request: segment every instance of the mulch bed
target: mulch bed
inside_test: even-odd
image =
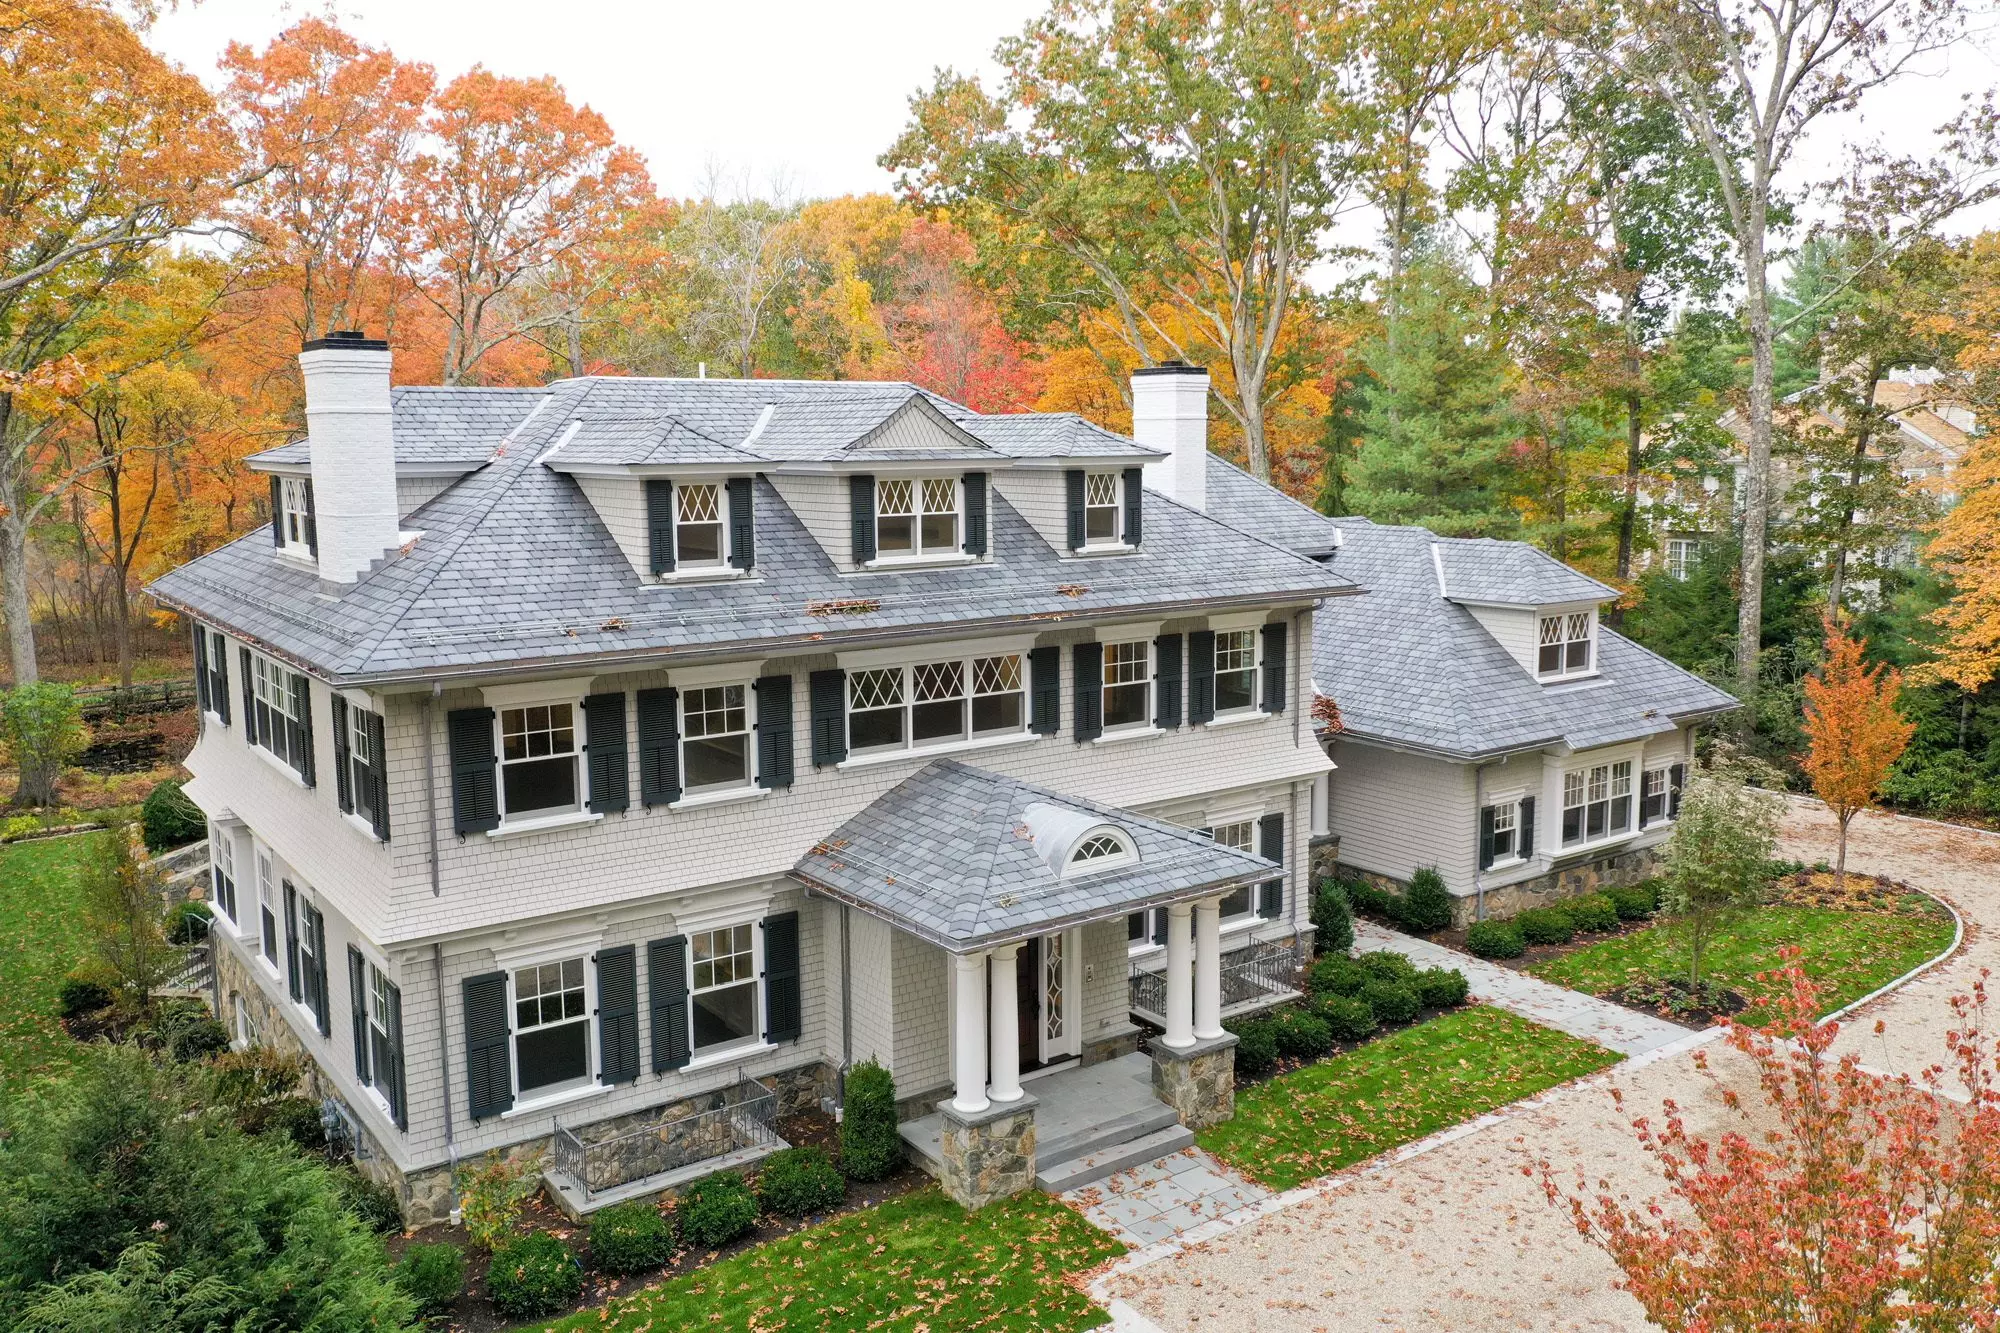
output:
[[[527,1203],[518,1232],[549,1231],[576,1250],[586,1266],[582,1298],[565,1313],[596,1308],[618,1297],[715,1263],[803,1228],[876,1205],[920,1187],[930,1178],[907,1162],[888,1178],[877,1182],[850,1182],[841,1208],[799,1219],[762,1216],[751,1233],[717,1250],[704,1250],[682,1246],[664,1268],[616,1277],[591,1270],[588,1257],[588,1224],[571,1221],[540,1191]],[[440,1223],[388,1238],[387,1245],[392,1263],[412,1244],[448,1243],[460,1249],[466,1257],[466,1291],[434,1326],[455,1333],[492,1333],[515,1325],[497,1313],[484,1296],[488,1256],[472,1247],[463,1228]],[[838,1126],[831,1116],[817,1111],[779,1119],[778,1132],[792,1146],[818,1146],[837,1153]]]
[[[1749,1008],[1751,1001],[1738,990],[1705,982],[1698,988],[1691,986],[1684,977],[1648,979],[1600,996],[1630,1009],[1698,1030]]]

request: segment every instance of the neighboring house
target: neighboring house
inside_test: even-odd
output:
[[[583,1209],[768,1152],[778,1113],[832,1103],[852,1061],[883,1062],[954,1194],[974,1205],[1035,1177],[1033,1073],[1140,1061],[1114,1091],[1192,1126],[1220,1115],[1232,1055],[1221,1017],[1282,995],[1310,929],[1305,892],[1310,792],[1330,766],[1311,725],[1317,606],[1355,592],[1354,577],[1205,512],[1205,374],[1171,366],[1134,377],[1138,444],[1066,415],[983,416],[904,384],[571,379],[539,389],[391,388],[386,344],[338,334],[302,354],[310,437],[250,460],[271,478],[273,524],[161,577],[152,594],[192,622],[203,716],[188,791],[211,819],[219,990],[239,1038],[303,1052],[334,1125],[419,1222],[448,1211],[453,1165],[485,1152],[546,1152],[552,1185]],[[1164,1026],[1146,1074],[1133,1008]]]
[[[1460,922],[1647,876],[1677,812],[1697,722],[1737,707],[1734,698],[1603,626],[1599,610],[1618,594],[1525,543],[1439,537],[1422,528],[1381,526],[1359,518],[1326,519],[1217,460],[1211,464],[1210,512],[1272,536],[1362,586],[1365,595],[1328,601],[1315,620],[1314,686],[1337,705],[1340,727],[1325,734],[1335,769],[1316,793],[1313,821],[1321,864],[1399,886],[1424,866],[1437,868],[1455,898]]]

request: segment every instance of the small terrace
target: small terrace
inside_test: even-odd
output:
[[[725,1088],[649,1109],[587,1124],[554,1126],[552,1155],[543,1179],[563,1210],[578,1219],[613,1203],[670,1190],[720,1171],[745,1168],[790,1145],[777,1133],[777,1097],[764,1083],[747,1078]]]

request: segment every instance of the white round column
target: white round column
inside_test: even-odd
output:
[[[1017,956],[1024,945],[1017,943],[996,946],[990,953],[990,1036],[989,1055],[991,1065],[989,1095],[993,1102],[1011,1102],[1021,1099],[1023,1092],[1020,1081],[1020,1035],[1017,1005]]]
[[[1171,1048],[1185,1048],[1194,1045],[1194,993],[1190,923],[1191,904],[1183,900],[1168,907],[1165,1032],[1162,1043]]]
[[[1195,954],[1193,1000],[1193,1035],[1198,1040],[1211,1040],[1222,1036],[1221,1007],[1219,910],[1221,901],[1218,897],[1201,900],[1194,908]]]
[[[953,955],[956,1014],[954,1027],[955,1051],[954,1070],[956,1091],[951,1105],[960,1112],[972,1114],[987,1110],[990,1105],[986,1090],[987,1066],[986,970],[987,954],[981,953]]]

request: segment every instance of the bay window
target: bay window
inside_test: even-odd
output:
[[[1150,639],[1123,643],[1108,643],[1103,646],[1102,723],[1105,730],[1151,726],[1153,718],[1152,698],[1151,645]]]
[[[883,478],[876,482],[876,550],[878,559],[909,558],[954,553],[960,551],[959,480],[954,477],[940,478]]]
[[[590,1075],[590,1021],[584,958],[575,957],[521,968],[513,971],[515,1067],[520,1094],[557,1090],[587,1081]]]
[[[501,769],[502,814],[505,819],[516,820],[580,809],[579,757],[573,704],[566,702],[500,709],[499,718],[502,736]]]
[[[682,692],[682,755],[685,789],[689,794],[746,786],[751,780],[751,757],[746,686],[739,683],[687,689]]]
[[[1562,844],[1566,849],[1631,832],[1633,763],[1625,760],[1568,771],[1563,776]]]
[[[1022,734],[1026,720],[1023,662],[1020,654],[1001,654],[853,671],[849,676],[849,750],[860,752],[939,746],[968,740]]]
[[[1215,712],[1219,715],[1249,711],[1257,707],[1257,632],[1249,628],[1215,632]]]
[[[1593,614],[1587,611],[1579,611],[1539,617],[1537,675],[1543,678],[1555,678],[1586,673],[1593,668]]]
[[[690,1006],[692,1011],[692,1044],[695,1054],[760,1041],[758,1006],[758,971],[753,926],[747,922],[691,934]]]

